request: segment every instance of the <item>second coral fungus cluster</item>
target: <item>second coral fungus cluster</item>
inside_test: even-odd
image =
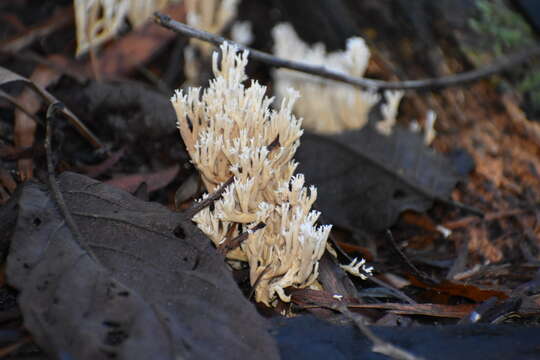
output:
[[[359,89],[351,85],[340,83],[285,69],[279,69],[274,72],[275,88],[277,95],[281,96],[289,87],[293,87],[301,91],[302,97],[295,105],[294,111],[305,119],[303,124],[306,128],[319,133],[338,133],[352,129],[360,129],[368,123],[368,116],[373,107],[381,100],[381,96],[373,91]],[[300,39],[291,25],[285,23],[277,25],[273,30],[274,46],[274,53],[279,57],[315,65],[323,65],[328,68],[351,76],[360,77],[364,76],[370,57],[370,52],[363,39],[359,37],[348,38],[346,51],[327,53],[324,45],[319,43],[312,46],[305,43]],[[377,124],[377,128],[383,135],[389,135],[396,120],[397,110],[404,92],[398,91],[385,91],[384,96],[385,104],[381,106],[382,120]]]

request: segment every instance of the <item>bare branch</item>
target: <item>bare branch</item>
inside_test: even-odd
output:
[[[155,22],[166,28],[186,36],[196,38],[217,45],[226,42],[233,44],[240,50],[249,50],[251,58],[264,62],[272,66],[290,69],[353,85],[358,87],[375,91],[380,90],[429,90],[459,85],[484,78],[519,65],[540,54],[540,46],[535,46],[507,57],[499,58],[493,63],[484,67],[467,72],[436,78],[430,78],[418,80],[410,80],[393,82],[355,77],[320,66],[283,59],[261,51],[256,50],[217,35],[193,28],[183,23],[174,20],[163,14],[157,12],[153,15]]]
[[[225,240],[225,242],[218,246],[218,250],[221,254],[225,255],[229,252],[239,247],[244,241],[248,239],[250,232],[253,232],[263,228],[266,226],[263,222],[260,222],[248,231],[244,232],[233,238]]]

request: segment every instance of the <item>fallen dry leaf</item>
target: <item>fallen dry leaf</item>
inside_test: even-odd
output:
[[[97,257],[97,261],[78,244],[45,186],[28,182],[22,190],[18,203],[18,217],[7,262],[7,277],[10,284],[20,291],[19,300],[25,326],[39,345],[55,358],[98,359],[229,359],[247,358],[278,359],[278,353],[273,340],[266,331],[264,322],[237,287],[221,256],[217,254],[211,243],[184,214],[171,212],[159,204],[140,201],[129,194],[80,175],[65,173],[59,177],[59,185],[86,243]]]
[[[306,133],[302,136],[302,143],[295,158],[299,161],[299,172],[306,174],[306,178],[318,188],[317,206],[325,215],[327,221],[342,227],[359,231],[378,231],[386,229],[394,223],[400,213],[405,210],[424,211],[430,207],[434,199],[448,199],[452,190],[460,177],[450,161],[424,145],[422,136],[397,126],[389,138],[380,134],[369,125],[360,130],[351,131],[331,136],[325,136]]]

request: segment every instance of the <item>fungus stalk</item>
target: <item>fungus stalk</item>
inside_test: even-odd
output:
[[[213,53],[212,63],[214,78],[204,91],[200,88],[190,88],[185,91],[179,90],[171,99],[177,115],[179,130],[193,163],[199,171],[207,190],[211,192],[232,176],[234,180],[213,207],[204,209],[192,218],[201,230],[211,239],[216,246],[244,231],[248,231],[248,238],[236,249],[227,254],[228,258],[249,262],[251,285],[257,284],[255,291],[255,300],[270,305],[279,297],[282,301],[291,301],[283,290],[290,286],[300,288],[317,286],[319,260],[324,253],[331,225],[316,226],[320,213],[311,209],[317,195],[315,187],[306,188],[303,174],[293,175],[297,165],[293,158],[300,143],[302,121],[291,113],[298,94],[289,88],[282,97],[279,108],[275,110],[270,108],[274,100],[265,96],[266,88],[253,80],[248,88],[244,86],[248,52],[237,53],[236,47],[224,43],[221,47],[221,59],[218,67],[219,53]],[[265,224],[264,228],[252,231],[261,221]]]

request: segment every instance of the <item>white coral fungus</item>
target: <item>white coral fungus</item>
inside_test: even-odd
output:
[[[362,279],[362,280],[366,280],[368,278],[367,275],[372,275],[373,267],[369,266],[369,267],[365,265],[365,259],[361,259],[359,262],[357,258],[354,258],[350,264],[348,265],[340,265],[341,268],[347,272]]]
[[[270,305],[277,296],[284,301],[290,301],[283,289],[291,286],[301,288],[315,285],[318,274],[318,261],[324,253],[331,225],[315,226],[320,213],[310,209],[317,196],[315,187],[305,188],[303,174],[293,175],[297,164],[292,160],[302,135],[301,120],[292,115],[292,109],[298,94],[289,88],[284,95],[278,110],[270,109],[273,99],[265,96],[266,88],[253,80],[247,89],[243,83],[247,78],[245,74],[248,52],[237,53],[237,48],[226,43],[221,46],[221,61],[218,67],[219,53],[213,53],[213,72],[215,77],[204,91],[199,88],[190,88],[185,91],[178,91],[171,99],[177,114],[180,133],[194,164],[199,171],[208,191],[212,191],[232,176],[235,180],[224,192],[221,199],[215,202],[213,209],[207,208],[198,213],[193,219],[204,233],[218,246],[228,236],[235,236],[244,231],[248,231],[249,235],[239,248],[229,253],[228,257],[249,262],[251,285],[257,284],[255,292],[256,300]],[[262,221],[266,226],[256,231],[249,231]]]
[[[239,0],[185,0],[185,4],[187,13],[187,22],[190,26],[215,34],[221,34],[226,25],[236,17]],[[191,43],[196,45],[205,55],[209,55],[214,45],[192,38]]]
[[[351,129],[359,129],[367,124],[370,111],[381,99],[377,93],[359,89],[351,85],[333,81],[285,69],[274,70],[275,90],[278,96],[282,96],[287,88],[294,87],[300,90],[302,97],[295,105],[294,112],[304,118],[304,124],[305,128],[321,133],[337,133]],[[370,52],[362,38],[356,37],[348,39],[345,51],[327,53],[324,45],[319,43],[309,46],[299,38],[291,25],[285,23],[277,25],[273,30],[274,48],[274,54],[279,57],[311,64],[324,66],[332,70],[357,77],[363,77],[370,57]],[[389,135],[395,122],[397,111],[403,92],[399,91],[385,91],[384,96],[385,104],[381,107],[381,111],[383,120],[377,124],[377,128],[383,135]]]
[[[76,56],[80,55],[86,52],[89,48],[98,46],[115,36],[126,18],[130,21],[133,26],[137,27],[146,22],[153,12],[158,10],[166,6],[169,0],[74,0],[74,9],[76,22],[77,36],[77,47]]]
[[[225,27],[233,21],[236,17],[238,9],[239,0],[185,0],[185,5],[187,14],[186,18],[187,24],[193,27],[216,35],[220,35],[224,31]],[[189,45],[184,48],[184,74],[186,78],[186,84],[194,85],[199,83],[202,64],[208,59],[212,52],[213,44],[192,38]],[[241,25],[239,30],[235,23],[232,28],[235,34],[243,37],[250,36],[245,25]]]

